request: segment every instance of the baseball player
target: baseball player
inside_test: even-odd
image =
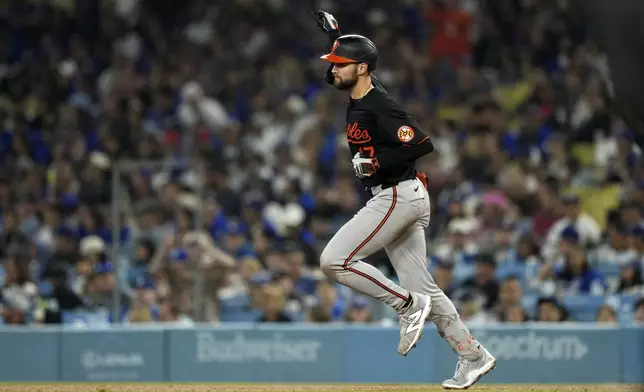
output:
[[[331,63],[325,78],[328,83],[339,89],[348,91],[350,98],[346,118],[346,133],[353,160],[354,171],[371,197],[365,206],[335,234],[321,254],[321,268],[328,277],[366,295],[376,298],[394,308],[399,315],[400,331],[399,353],[405,357],[421,337],[425,322],[428,317],[435,323],[440,334],[460,357],[454,377],[444,382],[443,387],[447,389],[467,389],[495,367],[497,361],[468,331],[450,300],[435,283],[427,268],[426,247],[424,229],[428,226],[430,218],[430,204],[425,173],[415,171],[415,160],[435,150],[430,138],[422,132],[418,125],[388,94],[372,74],[378,60],[378,51],[373,42],[360,35],[340,35],[338,24],[332,15],[320,10],[313,15],[319,27],[328,34],[333,43],[331,52],[321,57]],[[400,280],[399,286],[386,277],[377,269],[361,260],[384,248]]]

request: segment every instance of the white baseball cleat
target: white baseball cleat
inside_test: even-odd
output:
[[[464,390],[469,388],[477,382],[477,381],[496,367],[496,359],[484,348],[482,348],[482,356],[476,361],[469,361],[463,358],[460,359],[457,365],[455,373],[453,378],[446,380],[442,383],[443,389],[458,390]]]
[[[414,293],[409,293],[412,297],[412,304],[404,311],[399,315],[400,327],[400,342],[398,348],[398,353],[405,357],[416,345],[422,334],[425,322],[431,310],[432,305],[430,297],[422,294]]]

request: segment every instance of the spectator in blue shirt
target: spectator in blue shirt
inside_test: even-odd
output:
[[[586,252],[580,241],[580,236],[574,227],[569,226],[561,233],[562,243],[562,252],[564,256],[564,263],[559,269],[556,274],[556,281],[561,290],[566,294],[603,295],[606,290],[606,284],[603,276],[592,268],[589,264],[587,259]]]
[[[374,316],[368,299],[361,295],[357,295],[352,298],[350,302],[344,318],[345,322],[356,323],[369,323],[374,321]]]
[[[226,234],[224,237],[224,248],[226,251],[237,259],[239,259],[245,256],[254,256],[255,252],[252,245],[247,238],[247,227],[241,222],[230,220],[226,226]]]

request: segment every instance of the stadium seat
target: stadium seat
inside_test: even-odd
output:
[[[62,311],[62,324],[65,325],[75,327],[90,327],[109,326],[110,322],[110,314],[105,311],[90,312],[88,311]]]
[[[455,283],[459,283],[466,280],[474,275],[475,266],[470,264],[457,263],[453,269],[453,279]]]
[[[597,312],[589,311],[576,311],[574,312],[570,312],[571,317],[573,321],[584,322],[593,322],[596,320]]]
[[[536,307],[539,296],[536,294],[524,294],[521,301],[523,307],[530,317],[534,317],[536,314]]]
[[[498,267],[496,272],[496,276],[498,280],[502,280],[510,276],[516,276],[520,278],[525,277],[526,273],[526,266],[523,264],[505,264],[507,265],[502,265]]]
[[[294,322],[304,322],[306,318],[304,313],[302,312],[289,312],[288,314]]]
[[[606,277],[619,276],[621,272],[621,267],[619,264],[615,263],[603,262],[599,262],[595,267],[597,271],[604,275]]]
[[[261,313],[260,311],[234,311],[230,312],[223,312],[219,315],[222,322],[252,322],[256,321],[260,317]]]
[[[635,295],[624,295],[620,296],[620,311],[626,312],[630,313],[634,311],[634,309],[635,303],[642,297]]]
[[[38,292],[41,297],[49,297],[53,291],[53,287],[51,282],[49,281],[41,281],[39,282],[38,283]]]
[[[229,297],[220,298],[219,304],[220,306],[220,310],[222,313],[229,312],[238,312],[243,310],[248,307],[250,299],[246,294],[240,294],[242,295],[237,295]]]
[[[598,310],[606,301],[606,297],[602,296],[571,295],[573,296],[566,296],[562,297],[562,304],[570,313],[571,317],[575,320],[582,321],[593,321],[595,318]]]

